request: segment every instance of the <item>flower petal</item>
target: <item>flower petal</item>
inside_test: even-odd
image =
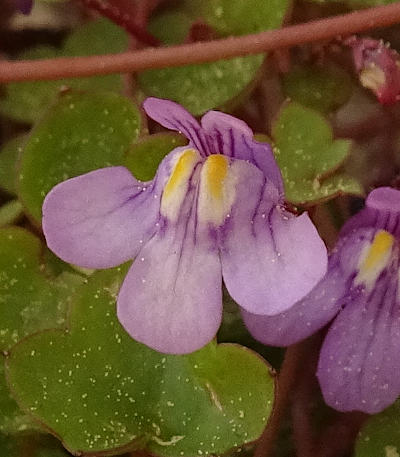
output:
[[[154,234],[159,217],[160,201],[162,191],[173,166],[175,156],[185,148],[176,148],[162,161],[154,181],[146,183],[138,182],[125,167],[111,167],[97,170],[63,182],[54,187],[46,197],[43,206],[43,229],[49,248],[65,261],[87,268],[107,268],[115,266],[133,258],[146,241]]]
[[[221,269],[216,243],[209,235],[207,229],[196,220],[196,206],[194,202],[195,189],[191,189],[184,201],[178,221],[174,224],[165,219],[159,231],[148,243],[139,254],[123,284],[118,299],[118,318],[125,329],[133,338],[160,352],[178,354],[193,352],[208,343],[215,335],[220,325],[222,312]]]
[[[155,98],[153,97],[148,97],[143,103],[143,107],[148,116],[166,128],[180,132],[188,138],[191,146],[197,149],[204,156],[210,153],[206,139],[201,127],[193,116],[180,105],[169,100]]]
[[[252,131],[245,122],[234,117],[221,112],[211,111],[204,115],[201,121],[202,126],[207,135],[211,140],[211,148],[213,153],[220,153],[233,158],[249,161],[263,171],[265,176],[276,186],[281,194],[284,192],[283,182],[280,170],[275,160],[271,147],[265,143],[260,143],[254,140]]]
[[[338,312],[342,306],[339,300],[343,295],[344,291],[344,283],[341,279],[340,272],[336,269],[319,283],[307,296],[288,310],[278,315],[270,316],[252,314],[242,309],[243,321],[254,338],[266,345],[279,346],[288,346],[304,339],[311,335],[328,323]]]
[[[311,335],[328,323],[340,310],[344,304],[355,275],[358,270],[360,257],[365,246],[369,245],[374,235],[374,230],[367,230],[363,229],[350,236],[342,237],[338,242],[329,259],[328,270],[325,276],[309,294],[288,310],[283,313],[272,316],[267,316],[252,314],[242,309],[243,319],[251,334],[258,340],[264,344],[278,346],[289,346]]]
[[[251,313],[258,314],[274,315],[285,311],[309,292],[325,274],[327,267],[327,256],[326,249],[314,226],[306,213],[297,217],[285,211],[281,204],[278,190],[256,167],[243,161],[235,161],[232,166],[237,174],[236,197],[229,219],[224,228],[221,251],[223,275],[228,291],[237,303]]]
[[[396,237],[400,237],[400,191],[387,187],[382,187],[374,190],[367,196],[365,208],[347,221],[341,231],[341,235],[350,233],[362,227],[374,227],[377,229],[384,229]]]
[[[326,337],[320,355],[320,359],[317,373],[325,400],[330,406],[341,411],[359,410],[371,414],[378,413],[395,401],[400,392],[400,377],[396,375],[400,369],[400,308],[398,270],[399,266],[399,249],[395,246],[388,266],[379,275],[372,286],[358,286],[348,304],[335,320]]]

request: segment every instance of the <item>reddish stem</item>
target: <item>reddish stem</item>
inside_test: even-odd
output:
[[[161,68],[208,62],[240,56],[262,53],[270,50],[287,48],[293,46],[333,38],[343,34],[348,35],[380,27],[388,26],[400,22],[400,2],[389,5],[357,11],[346,14],[282,28],[245,36],[224,39],[162,48],[152,48],[112,55],[49,59],[17,62],[5,61],[0,63],[0,82],[61,79],[69,77],[80,77],[104,74],[134,72],[148,69]]]
[[[119,3],[114,1],[94,0],[78,0],[87,7],[99,12],[102,15],[106,17],[116,24],[123,28],[132,35],[139,41],[150,46],[159,46],[161,42],[139,25],[132,17],[132,12],[127,11],[118,4]]]

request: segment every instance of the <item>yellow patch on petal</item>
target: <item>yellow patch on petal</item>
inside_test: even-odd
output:
[[[193,149],[189,149],[184,151],[177,161],[167,183],[164,188],[163,198],[170,198],[171,196],[182,183],[185,183],[192,173],[193,167],[198,161],[199,156],[197,152]]]
[[[229,159],[221,154],[214,154],[209,156],[202,167],[198,205],[198,211],[199,219],[203,222],[210,222],[219,225],[223,223],[229,212],[235,199],[236,191],[235,187],[236,177],[235,173],[233,173],[229,163]]]
[[[220,199],[223,197],[223,184],[227,174],[228,170],[228,161],[226,157],[222,155],[218,154],[213,155],[209,156],[205,163],[203,172],[205,177],[207,181],[208,188],[213,198]]]
[[[378,278],[380,274],[388,264],[390,259],[393,245],[394,245],[395,239],[391,234],[384,230],[380,230],[376,234],[371,244],[366,247],[361,257],[361,260],[359,266],[359,272],[355,280],[356,284],[364,283],[368,286],[372,286]]]
[[[182,203],[188,190],[189,182],[195,167],[201,160],[200,154],[195,149],[187,149],[178,157],[171,174],[164,188],[164,189],[161,201],[161,210],[162,214],[173,220],[178,216],[179,210]]]

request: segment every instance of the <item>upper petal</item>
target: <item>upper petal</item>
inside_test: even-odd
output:
[[[202,129],[195,118],[186,110],[180,105],[169,100],[150,97],[143,102],[143,107],[148,116],[163,126],[168,129],[175,130],[185,135],[189,139],[191,147],[194,147],[204,155],[209,155],[209,150],[206,138]]]
[[[161,193],[170,172],[175,156],[183,148],[177,148],[164,159],[154,181],[146,183],[139,183],[125,167],[111,167],[97,170],[63,182],[54,187],[46,197],[43,206],[43,229],[49,248],[65,261],[87,268],[107,268],[115,266],[133,258],[154,232],[159,218],[160,200]]]
[[[400,191],[387,187],[382,187],[374,190],[367,196],[365,208],[350,219],[342,228],[341,234],[347,234],[362,227],[372,227],[385,230],[398,238],[400,235]]]
[[[281,194],[283,193],[283,182],[280,170],[276,162],[271,148],[268,144],[258,142],[254,140],[252,131],[245,122],[227,114],[215,111],[210,111],[202,117],[201,124],[209,139],[209,143],[213,153],[220,153],[236,159],[246,160],[255,165],[264,172],[264,174],[278,189]]]
[[[223,275],[228,291],[238,304],[251,313],[273,315],[285,311],[309,292],[325,274],[327,267],[327,255],[325,246],[307,214],[296,217],[284,210],[280,203],[279,192],[256,167],[243,161],[235,161],[232,167],[237,176],[236,193],[236,200],[232,208],[229,220],[224,229],[221,252]]]
[[[398,261],[396,266],[379,279],[372,294],[365,290],[342,311],[334,322],[327,335],[320,353],[320,359],[317,373],[325,400],[330,406],[341,411],[348,411],[357,410],[372,414],[378,413],[395,401],[400,393],[400,379],[398,375],[400,368],[400,309],[398,285]]]
[[[133,338],[160,352],[179,354],[193,352],[208,343],[215,335],[220,325],[222,312],[221,269],[216,243],[209,235],[207,228],[196,220],[195,188],[191,188],[182,205],[178,220],[174,222],[164,218],[159,231],[147,244],[138,255],[122,286],[118,299],[118,318],[125,329]]]

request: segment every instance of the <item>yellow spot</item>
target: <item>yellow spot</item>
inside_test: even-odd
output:
[[[228,167],[228,161],[226,157],[222,155],[218,154],[213,155],[209,156],[205,163],[204,167],[204,171],[208,186],[210,194],[215,198],[220,199],[223,197],[223,187],[224,181],[227,175]]]
[[[391,249],[394,243],[394,237],[383,229],[376,233],[376,234],[361,268],[368,271],[374,268],[384,260],[384,258],[388,253]]]
[[[193,149],[189,149],[185,151],[180,156],[168,181],[164,188],[163,198],[168,199],[180,185],[188,180],[193,170],[193,168],[200,158],[198,152]]]

